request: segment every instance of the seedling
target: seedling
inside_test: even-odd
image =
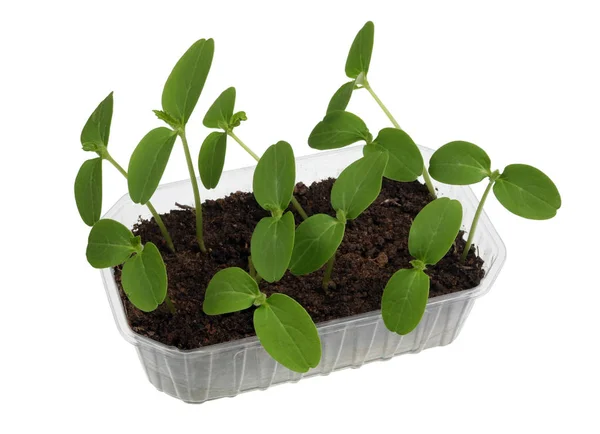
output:
[[[462,207],[460,202],[446,198],[440,198],[431,202],[422,209],[414,220],[409,233],[408,247],[410,253],[415,259],[411,261],[412,269],[400,269],[389,280],[384,290],[382,301],[382,315],[385,325],[390,331],[403,335],[407,334],[416,328],[424,314],[429,295],[430,281],[429,276],[425,274],[426,266],[438,263],[446,254],[455,241],[462,222]]]
[[[374,25],[370,20],[363,27],[356,36],[352,44],[348,54],[345,69],[346,76],[352,80],[344,84],[335,93],[331,99],[327,109],[327,116],[337,111],[345,111],[353,94],[354,90],[363,88],[367,90],[383,111],[396,129],[402,130],[399,124],[387,108],[373,90],[367,78],[371,60],[374,41]],[[436,194],[430,177],[423,163],[418,175],[423,175],[425,183],[432,197],[435,198]]]
[[[164,86],[162,96],[162,111],[154,110],[156,116],[168,124],[170,128],[161,127],[152,130],[141,140],[134,152],[130,161],[129,168],[130,175],[128,184],[130,195],[136,203],[146,203],[158,186],[165,169],[177,136],[181,139],[194,195],[196,220],[196,236],[199,247],[202,252],[206,253],[203,231],[201,200],[193,164],[186,134],[186,125],[198,101],[208,75],[212,62],[214,51],[214,41],[202,39],[194,43],[182,56],[173,69]]]
[[[295,183],[295,161],[292,147],[286,142],[281,141],[268,148],[258,163],[254,173],[253,182],[253,191],[256,200],[261,207],[271,213],[271,217],[264,217],[257,225],[253,233],[251,241],[251,254],[252,262],[257,274],[269,282],[279,281],[285,273],[289,265],[294,244],[295,230],[295,221],[292,212],[285,212],[289,205],[291,200]]]
[[[317,329],[310,316],[302,306],[292,298],[284,294],[276,293],[269,296],[260,291],[257,280],[241,268],[233,267],[219,271],[211,280],[207,288],[203,308],[204,312],[208,315],[217,315],[241,311],[256,306],[253,319],[254,327],[257,336],[262,345],[272,358],[291,370],[302,373],[317,366],[321,358],[321,344]]]
[[[468,185],[477,183],[488,177],[489,182],[475,213],[461,260],[465,261],[473,241],[474,235],[486,200],[493,186],[494,194],[501,204],[512,213],[528,219],[543,220],[553,218],[561,206],[561,198],[557,188],[550,178],[538,169],[524,164],[513,164],[506,166],[502,174],[497,170],[492,171],[490,158],[483,149],[471,143],[463,141],[456,141],[445,144],[432,155],[430,162],[430,172],[432,177],[440,182],[455,185]]]
[[[113,158],[107,150],[113,111],[113,93],[111,92],[97,107],[87,121],[81,133],[81,141],[84,151],[95,152],[99,157],[85,161],[78,172],[75,182],[75,197],[78,210],[82,219],[88,226],[92,226],[100,220],[102,205],[102,161],[107,159],[127,180],[128,174]],[[157,223],[169,249],[174,252],[174,245],[161,217],[148,199],[145,203]]]
[[[244,111],[234,112],[236,96],[236,91],[234,87],[230,87],[221,93],[206,113],[203,123],[207,128],[217,128],[223,130],[211,132],[204,141],[199,154],[198,163],[200,176],[204,186],[208,189],[214,188],[218,185],[223,169],[225,159],[227,140],[227,136],[231,137],[251,156],[258,162],[261,158],[254,152],[234,133],[234,129],[240,125],[242,121],[246,121],[247,117]],[[293,195],[290,200],[297,211],[304,220],[309,217]]]
[[[89,235],[86,254],[88,262],[95,268],[108,268],[123,265],[121,277],[121,282],[125,293],[134,306],[145,312],[153,311],[164,301],[171,313],[175,313],[175,309],[167,294],[167,275],[165,265],[158,249],[153,243],[149,242],[142,246],[140,236],[134,236],[128,228],[116,221],[109,219],[102,219],[95,223]]]
[[[303,275],[315,272],[328,262],[323,281],[323,289],[327,289],[335,259],[335,255],[343,239],[347,220],[355,219],[372,204],[381,191],[383,173],[388,162],[388,153],[382,152],[370,152],[347,167],[339,176],[332,187],[331,196],[331,204],[336,213],[335,218],[326,214],[315,214],[300,224],[296,230],[295,242],[289,269],[294,275]]]

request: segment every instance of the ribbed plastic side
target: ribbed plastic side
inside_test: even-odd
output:
[[[386,330],[379,311],[318,324],[322,344],[322,359],[320,365],[305,374],[299,374],[291,371],[274,361],[262,348],[255,337],[189,351],[181,351],[136,334],[129,327],[111,269],[102,270],[102,276],[117,326],[125,339],[136,346],[140,360],[151,383],[159,390],[187,402],[197,403],[259,389],[316,375],[326,375],[334,371],[350,367],[356,368],[373,361],[386,360],[398,355],[419,352],[428,348],[449,344],[457,337],[473,305],[475,299],[489,290],[505,259],[505,248],[485,213],[481,218],[474,242],[477,246],[479,255],[484,259],[486,274],[479,287],[429,300],[425,315],[418,327],[410,335],[400,336]],[[361,146],[342,149],[297,159],[297,179],[308,183],[329,177],[335,177],[349,164],[362,156]],[[194,204],[189,180],[160,186],[152,200],[159,212],[168,212],[175,202]],[[253,168],[245,168],[224,173],[217,189],[202,192],[204,200],[222,197],[236,190],[251,191]],[[123,196],[104,217],[117,220],[130,227],[136,222],[139,216],[149,217],[147,209],[132,203],[128,196]],[[438,184],[439,196],[447,196],[460,200],[463,205],[463,229],[472,219],[478,203],[469,187],[456,187]],[[421,148],[427,160],[432,151],[426,148]]]

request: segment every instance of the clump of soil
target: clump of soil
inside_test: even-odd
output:
[[[209,252],[206,256],[200,252],[195,239],[195,215],[193,209],[178,209],[162,216],[175,244],[177,253],[173,254],[167,248],[154,220],[142,220],[135,226],[133,232],[145,242],[151,241],[159,247],[167,268],[169,283],[168,293],[177,309],[177,315],[171,315],[163,304],[152,313],[141,312],[128,301],[121,288],[119,268],[114,269],[129,323],[135,332],[165,344],[183,349],[192,349],[255,335],[252,323],[253,308],[237,313],[209,317],[202,312],[205,288],[215,273],[224,268],[234,266],[247,269],[251,235],[258,221],[269,214],[258,206],[252,193],[236,192],[225,198],[206,201],[203,206],[205,242]],[[288,272],[282,280],[273,284],[261,282],[260,289],[268,295],[274,292],[285,293],[301,303],[316,323],[380,309],[383,288],[393,273],[402,268],[409,267],[410,257],[407,244],[409,230],[415,216],[431,200],[426,187],[418,182],[400,183],[384,179],[382,191],[376,201],[358,219],[348,222],[344,239],[338,251],[329,291],[324,291],[321,286],[323,269],[307,276],[295,276]],[[464,265],[459,260],[465,244],[460,233],[452,248],[440,262],[426,270],[431,279],[430,297],[459,291],[477,286],[484,275],[483,262],[472,250]],[[334,180],[329,179],[308,185],[297,184],[295,195],[308,214],[325,213],[336,216],[330,204],[330,193]],[[302,221],[296,214],[297,224]]]

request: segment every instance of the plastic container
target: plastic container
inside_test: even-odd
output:
[[[150,382],[159,390],[187,402],[198,403],[223,397],[231,397],[243,392],[260,389],[316,375],[326,375],[334,371],[350,367],[357,368],[368,362],[388,359],[401,354],[416,353],[428,348],[450,344],[457,337],[477,297],[489,291],[505,260],[505,248],[487,216],[483,213],[474,242],[483,261],[486,274],[478,287],[472,289],[430,299],[424,316],[418,327],[405,337],[387,331],[378,311],[317,324],[322,343],[322,361],[317,367],[304,374],[295,373],[274,361],[261,346],[256,337],[229,342],[187,351],[168,346],[134,333],[128,325],[111,268],[101,271],[106,290],[119,331],[126,340],[134,345]],[[297,180],[308,183],[330,177],[336,177],[349,164],[362,156],[362,147],[356,146],[309,156],[297,158]],[[224,172],[217,189],[201,192],[203,199],[214,199],[225,196],[235,191],[251,191],[254,167]],[[193,196],[189,180],[160,186],[151,200],[159,212],[169,212],[176,202],[193,205]],[[136,223],[140,215],[146,218],[150,216],[146,208],[133,203],[128,196],[123,196],[104,217],[119,221],[129,227]],[[478,202],[470,188],[437,184],[440,196],[447,196],[460,200],[464,208],[463,226],[471,222]],[[421,148],[427,162],[432,152],[429,148]]]

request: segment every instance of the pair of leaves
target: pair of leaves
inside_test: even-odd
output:
[[[310,316],[302,306],[289,296],[282,294],[274,294],[267,298],[261,293],[257,283],[250,275],[240,268],[228,268],[218,272],[212,279],[207,288],[203,308],[204,312],[209,315],[215,315],[235,312],[249,308],[255,303],[259,305],[254,314],[254,327],[258,338],[265,350],[277,361],[291,370],[298,372],[305,372],[317,366],[321,357],[321,344],[317,329]]]
[[[343,239],[346,219],[356,219],[376,199],[380,192],[382,183],[382,178],[388,159],[386,152],[369,153],[362,158],[349,165],[339,176],[332,187],[331,196],[332,207],[337,211],[340,220],[324,214],[317,214],[310,217],[299,225],[296,231],[296,237],[290,265],[290,269],[293,274],[302,275],[311,273],[321,268],[336,252]]]
[[[424,165],[422,156],[417,146],[410,136],[402,130],[395,128],[385,128],[380,131],[378,135],[372,143],[364,147],[363,151],[365,155],[370,152],[386,152],[389,157],[388,161],[384,174],[386,178],[401,182],[410,182],[415,180],[422,174]]]
[[[253,191],[256,200],[263,209],[272,212],[273,216],[263,218],[258,224],[254,231],[251,242],[251,254],[254,265],[259,275],[269,282],[279,281],[285,273],[291,260],[295,236],[295,222],[293,214],[289,212],[282,214],[288,207],[292,198],[295,181],[295,160],[292,147],[286,142],[281,141],[269,147],[260,159],[254,172],[253,185]]]
[[[402,335],[407,334],[416,328],[425,312],[429,294],[430,281],[428,276],[423,272],[425,264],[435,264],[441,260],[451,247],[457,236],[462,220],[462,207],[460,202],[446,198],[441,198],[433,201],[423,208],[414,220],[409,233],[409,253],[418,260],[413,262],[416,266],[412,269],[402,269],[396,272],[388,282],[384,290],[382,301],[382,316],[387,329]]]
[[[346,110],[358,80],[361,75],[365,77],[368,72],[370,64],[374,40],[374,24],[371,22],[367,22],[356,36],[349,51],[347,58],[345,69],[346,75],[353,80],[342,85],[335,93],[331,99],[327,109],[327,114],[340,110]]]
[[[100,220],[102,205],[102,155],[98,158],[87,160],[83,163],[77,174],[74,186],[74,193],[77,207],[80,215],[85,224],[92,226]],[[81,144],[85,150],[98,152],[103,148],[108,146],[113,109],[113,93],[111,92],[96,108],[87,121],[83,128],[81,135]]]
[[[172,123],[179,127],[184,127],[188,121],[196,105],[205,84],[211,66],[214,53],[214,41],[202,39],[194,43],[179,60],[170,74],[165,84],[162,95],[162,102],[163,112],[168,115],[167,123]]]
[[[113,267],[123,264],[121,280],[125,293],[134,306],[145,312],[153,311],[163,302],[167,294],[168,283],[165,264],[158,249],[153,243],[149,242],[142,247],[140,237],[135,237],[128,228],[116,221],[108,219],[102,219],[95,224],[90,232],[86,254],[89,263],[95,268],[106,268]]]
[[[519,164],[513,164],[507,166],[502,173],[495,180],[493,191],[500,203],[511,212],[524,218],[540,220],[554,217],[561,206],[561,198],[557,188],[550,178],[538,169],[529,165]],[[487,177],[492,177],[491,160],[485,151],[472,143],[461,141],[455,141],[444,145],[434,153],[430,161],[430,173],[433,178],[441,182],[456,185],[467,185],[479,182]]]

